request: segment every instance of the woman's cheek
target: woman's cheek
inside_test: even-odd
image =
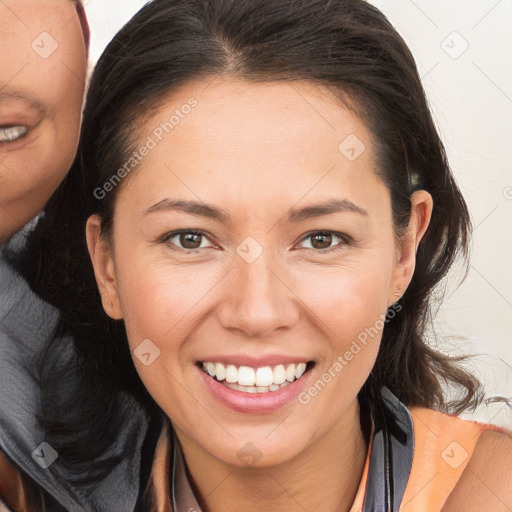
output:
[[[384,313],[387,306],[388,283],[389,278],[383,265],[380,269],[365,258],[359,260],[330,267],[316,267],[312,265],[308,270],[304,269],[294,280],[297,294],[308,308],[313,311],[331,332],[331,336],[335,333],[341,340],[346,339],[347,335],[352,335],[374,323],[379,314]]]
[[[152,264],[145,263],[140,266],[132,266],[133,271],[121,272],[119,281],[120,297],[125,323],[141,337],[152,337],[163,342],[182,333],[194,317],[200,313],[208,303],[208,295],[213,289],[217,280],[215,269],[206,269],[200,270],[196,267],[190,266],[186,268],[158,261]]]

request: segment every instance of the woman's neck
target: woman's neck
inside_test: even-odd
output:
[[[186,462],[191,486],[204,512],[233,512],[241,510],[275,512],[284,510],[291,512],[309,510],[321,510],[331,512],[348,512],[354,500],[362,474],[367,451],[367,445],[362,432],[359,417],[359,405],[356,399],[350,407],[345,415],[333,429],[290,461],[272,467],[243,467],[228,465],[199,449],[185,436],[177,432]]]

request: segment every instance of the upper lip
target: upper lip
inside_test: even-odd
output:
[[[202,362],[206,362],[221,363],[225,365],[246,366],[254,368],[279,365],[306,363],[310,361],[310,359],[306,357],[272,354],[257,357],[248,355],[220,355],[206,356],[199,361]]]

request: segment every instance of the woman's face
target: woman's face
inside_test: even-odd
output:
[[[125,168],[136,167],[121,186],[116,204],[111,246],[99,237],[99,220],[93,216],[88,223],[88,242],[105,308],[112,317],[124,319],[135,365],[145,386],[173,423],[182,440],[227,463],[241,465],[252,459],[268,465],[289,460],[327,435],[338,434],[358,420],[356,398],[376,359],[387,307],[396,301],[407,285],[413,272],[415,248],[428,222],[430,205],[428,193],[416,193],[410,232],[398,249],[394,236],[389,192],[375,173],[375,157],[370,133],[354,114],[333,101],[327,92],[304,82],[262,84],[219,78],[210,83],[198,82],[180,88],[141,129],[135,159]],[[282,388],[283,377],[294,381]],[[202,369],[204,363],[214,375]]]
[[[75,154],[78,137],[86,73],[86,52],[82,28],[74,3],[69,0],[38,1],[30,0],[4,0],[0,6],[0,245],[8,235],[12,234],[41,210],[68,170]]]

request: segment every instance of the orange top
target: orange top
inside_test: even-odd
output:
[[[414,431],[414,455],[411,471],[403,499],[399,511],[408,512],[439,512],[451,493],[472,455],[480,435],[487,430],[503,432],[507,431],[494,425],[465,420],[456,416],[425,408],[411,407],[409,411],[413,419]],[[371,443],[370,443],[360,484],[350,512],[362,512],[368,471]]]

